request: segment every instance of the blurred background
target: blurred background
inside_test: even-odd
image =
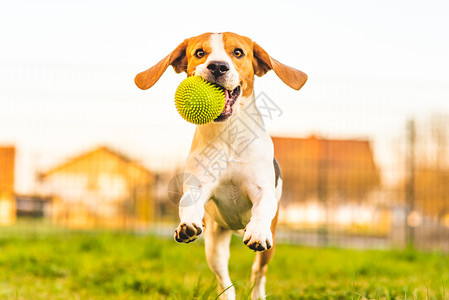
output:
[[[169,69],[152,89],[142,92],[133,83],[134,76],[158,62],[186,38],[206,32],[231,31],[252,38],[273,57],[308,74],[309,80],[299,93],[287,87],[272,72],[256,80],[255,92],[283,174],[284,184],[278,238],[280,242],[319,246],[337,246],[363,248],[387,248],[413,245],[421,249],[449,249],[449,66],[449,5],[447,1],[318,1],[252,1],[236,3],[212,2],[88,1],[66,2],[48,0],[1,2],[0,15],[0,230],[31,222],[57,228],[122,230],[171,236],[177,221],[177,206],[169,197],[169,182],[182,171],[195,128],[177,115],[173,98],[177,85],[186,77]]]

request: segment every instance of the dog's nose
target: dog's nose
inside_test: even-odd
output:
[[[229,65],[227,62],[221,61],[212,61],[208,64],[207,69],[209,69],[215,78],[217,78],[223,75],[228,71],[229,71]]]

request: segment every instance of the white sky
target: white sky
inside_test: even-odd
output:
[[[232,31],[249,37],[258,42],[271,55],[282,62],[302,70],[309,75],[309,82],[298,93],[285,86],[273,73],[256,80],[256,93],[263,91],[284,110],[282,116],[268,123],[269,132],[280,135],[305,136],[314,133],[328,137],[369,138],[373,141],[379,163],[386,165],[394,164],[393,143],[403,132],[407,118],[427,118],[433,113],[449,113],[449,1],[239,1],[98,1],[0,1],[0,144],[15,144],[18,150],[16,187],[19,192],[32,191],[34,172],[42,170],[78,153],[101,144],[107,144],[153,168],[165,167],[169,158],[172,165],[182,161],[188,150],[193,128],[177,115],[173,101],[174,90],[185,75],[178,75],[170,68],[155,87],[145,92],[134,86],[133,79],[135,74],[151,66],[165,56],[184,39],[205,32]]]

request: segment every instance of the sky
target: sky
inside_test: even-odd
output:
[[[437,114],[449,114],[449,1],[247,1],[235,2],[213,1],[196,2],[186,1],[2,1],[0,5],[0,144],[12,144],[17,147],[16,190],[27,194],[33,191],[35,174],[93,147],[106,144],[141,162],[147,167],[159,170],[181,164],[187,153],[194,128],[177,115],[173,100],[176,87],[186,77],[169,69],[155,86],[147,91],[141,91],[133,83],[134,76],[158,62],[186,38],[206,32],[230,31],[250,37],[260,45],[273,57],[308,74],[309,80],[299,92],[288,88],[271,72],[255,81],[255,94],[263,92],[282,109],[280,115],[267,122],[267,130],[274,135],[305,137],[312,134],[330,138],[366,138],[372,141],[379,165],[390,166],[395,163],[394,144],[403,134],[408,119],[425,119]]]

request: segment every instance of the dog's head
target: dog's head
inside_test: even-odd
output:
[[[270,70],[274,71],[283,82],[292,88],[298,90],[305,84],[307,77],[305,73],[285,65],[270,57],[267,52],[249,38],[228,32],[223,33],[207,33],[187,39],[179,45],[167,56],[154,66],[147,70],[138,74],[135,78],[135,82],[138,87],[145,90],[150,88],[156,83],[170,64],[177,73],[186,72],[188,76],[200,76],[206,80],[220,85],[225,90],[226,104],[221,115],[214,121],[224,121],[232,115],[234,106],[238,101],[240,97],[249,97],[253,92],[254,75],[261,76]]]

